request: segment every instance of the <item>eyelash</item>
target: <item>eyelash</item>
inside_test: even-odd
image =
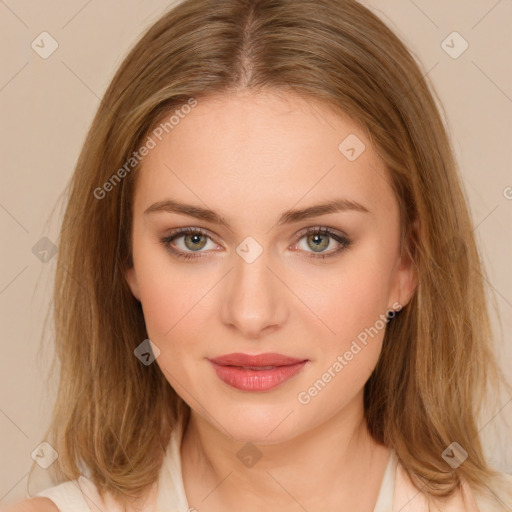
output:
[[[298,234],[297,244],[302,238],[308,235],[315,234],[320,234],[327,235],[336,241],[341,244],[339,248],[335,250],[325,254],[318,253],[311,256],[304,256],[307,258],[318,259],[322,259],[338,255],[340,253],[349,247],[353,243],[346,236],[338,234],[327,227],[314,227],[312,228],[308,228]],[[189,228],[179,228],[179,230],[173,232],[168,236],[161,238],[161,242],[167,250],[176,256],[183,259],[188,260],[198,259],[204,257],[200,255],[193,255],[193,253],[185,253],[172,247],[171,242],[185,234],[199,234],[208,237],[213,241],[210,235],[204,230],[200,228]]]

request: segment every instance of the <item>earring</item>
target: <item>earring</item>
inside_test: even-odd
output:
[[[392,318],[394,318],[398,312],[394,309],[391,308],[386,311],[386,316],[387,320],[385,321],[389,322]]]

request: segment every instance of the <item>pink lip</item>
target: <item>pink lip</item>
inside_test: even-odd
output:
[[[272,389],[278,386],[300,372],[308,360],[299,359],[273,353],[260,354],[252,356],[247,354],[234,353],[214,358],[209,360],[212,364],[219,378],[226,383],[239,390],[252,391],[264,391]],[[270,369],[256,369],[259,367],[266,367],[270,366],[274,367]]]

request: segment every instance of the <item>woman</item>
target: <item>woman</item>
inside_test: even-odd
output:
[[[49,468],[58,485],[19,505],[44,510],[258,510],[340,510],[383,512],[393,510],[511,510],[512,478],[487,466],[476,423],[487,399],[485,391],[502,379],[492,351],[479,257],[451,146],[427,82],[405,46],[374,14],[353,0],[184,1],[168,12],[147,32],[123,62],[104,97],[75,170],[61,234],[55,289],[56,341],[62,376],[48,441],[59,457]]]

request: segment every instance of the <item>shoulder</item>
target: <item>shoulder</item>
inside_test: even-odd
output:
[[[92,503],[103,507],[104,503],[95,486],[91,481],[81,475],[78,479],[66,481],[37,493],[32,497],[18,504],[14,509],[6,512],[30,512],[34,511],[53,512],[90,512]]]
[[[127,510],[123,503],[119,502],[115,498],[110,492],[100,493],[94,483],[89,479],[83,475],[75,480],[69,480],[39,492],[32,499],[40,499],[43,501],[37,502],[30,500],[25,501],[30,506],[43,504],[46,508],[23,508],[6,511],[7,512],[89,512],[98,510],[112,512],[124,512]],[[137,512],[148,512],[154,508],[151,508],[155,497],[156,488],[154,485],[149,495],[149,500],[145,503],[143,508],[137,508]]]
[[[8,508],[5,509],[5,512],[59,512],[58,507],[49,498],[43,497],[35,497],[33,498],[26,499],[18,503],[12,505]]]

